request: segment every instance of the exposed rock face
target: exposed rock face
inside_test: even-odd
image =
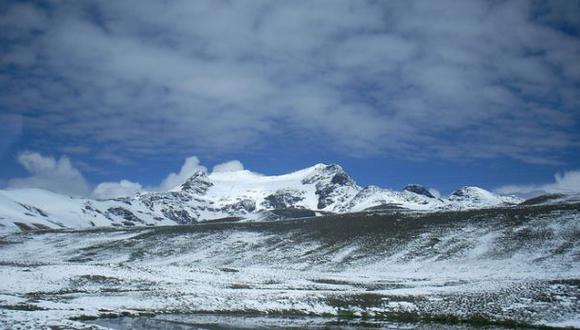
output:
[[[108,209],[107,210],[107,215],[110,216],[112,215],[120,217],[125,220],[132,223],[138,222],[139,223],[143,223],[143,220],[142,220],[136,216],[130,211],[127,209],[123,207],[112,207]]]
[[[275,210],[294,208],[300,208],[299,206],[297,207],[296,204],[304,199],[303,195],[300,191],[291,189],[283,189],[285,190],[280,190],[273,194],[267,196],[262,204],[265,208],[270,209],[277,209]]]
[[[449,196],[458,199],[456,198],[474,197],[478,197],[477,191],[474,188],[476,187],[463,187],[459,189],[453,192],[453,193]]]
[[[421,185],[415,184],[410,184],[405,187],[404,190],[409,192],[424,196],[431,198],[436,198],[427,188]]]
[[[213,184],[209,179],[207,175],[204,171],[200,170],[196,172],[180,186],[180,190],[186,192],[194,194],[204,194]]]
[[[197,222],[197,220],[190,215],[187,211],[183,209],[179,210],[180,209],[174,209],[169,208],[165,209],[162,209],[162,214],[167,218],[179,224],[191,224]]]
[[[344,209],[345,206],[350,200],[360,189],[353,180],[339,165],[332,164],[330,165],[317,165],[317,171],[312,175],[306,178],[301,182],[304,184],[315,184],[316,190],[316,194],[318,197],[317,209],[325,209],[334,203],[337,207],[337,209]]]
[[[226,204],[225,208],[228,212],[237,213],[235,212],[245,211],[246,213],[250,213],[254,211],[256,208],[256,203],[254,200],[248,199],[243,199],[233,204],[227,205]]]
[[[36,207],[22,203],[18,203],[18,204],[31,213],[37,214],[44,217],[48,217],[48,215],[42,210]]]

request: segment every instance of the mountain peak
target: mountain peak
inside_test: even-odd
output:
[[[336,164],[327,164],[319,163],[310,168],[314,170],[314,173],[303,180],[303,183],[311,183],[315,181],[327,181],[331,184],[342,186],[356,186],[355,182],[344,170],[340,165]]]
[[[404,191],[410,192],[419,195],[425,196],[431,198],[436,198],[426,187],[418,184],[408,184],[404,189]]]
[[[323,163],[318,163],[306,169],[311,169],[317,171],[326,171],[330,172],[335,171],[344,171],[342,167],[340,165],[333,163],[329,164]]]
[[[341,213],[377,210],[385,211],[406,209],[415,210],[471,209],[514,205],[522,201],[514,197],[499,195],[474,186],[464,186],[447,197],[436,197],[424,186],[416,184],[407,185],[402,192],[371,186],[365,188],[358,186],[340,165],[319,163],[301,170],[281,175],[268,176],[246,170],[208,172],[197,170],[179,186],[164,192],[142,192],[133,197],[105,201],[84,199],[74,199],[56,194],[10,191],[0,191],[0,219],[14,219],[19,223],[35,224],[39,223],[52,228],[63,219],[74,225],[80,221],[87,225],[183,224],[228,217],[243,217],[247,219],[260,219],[265,212],[295,209]],[[0,233],[3,228],[0,220]]]
[[[334,163],[328,164],[320,163],[316,165],[318,166],[322,166],[322,167],[327,170],[338,171],[343,171],[343,168],[339,165]]]
[[[186,180],[183,184],[179,186],[178,190],[200,194],[202,194],[206,192],[208,188],[214,184],[209,180],[207,173],[202,170],[196,170],[193,175]]]
[[[473,207],[477,207],[499,205],[513,205],[522,202],[522,200],[513,196],[505,196],[496,194],[476,186],[465,186],[451,193],[448,199],[453,202],[457,202],[466,206]]]
[[[453,192],[450,196],[463,197],[479,197],[487,195],[493,195],[493,193],[479,187],[473,186],[464,186],[459,189]]]

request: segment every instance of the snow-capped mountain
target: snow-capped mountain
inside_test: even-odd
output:
[[[447,199],[454,205],[460,205],[465,208],[477,208],[494,206],[504,204],[508,205],[511,204],[516,204],[522,202],[522,200],[513,196],[504,196],[492,193],[478,187],[471,187],[467,186],[453,192]]]
[[[438,198],[425,187],[416,184],[410,185],[400,192],[373,186],[361,187],[338,165],[319,164],[302,170],[280,176],[265,176],[245,170],[226,172],[216,172],[209,174],[199,170],[182,184],[168,191],[140,193],[132,197],[104,200],[69,197],[38,189],[0,191],[0,231],[27,230],[54,228],[80,228],[87,227],[186,224],[202,221],[233,217],[249,221],[272,220],[281,218],[311,216],[330,213],[342,213],[375,210],[417,210],[421,211],[478,208],[513,205],[522,201],[514,197],[500,196],[476,187],[464,187],[454,192],[447,198]]]

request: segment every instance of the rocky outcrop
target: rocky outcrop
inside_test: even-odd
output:
[[[267,209],[274,209],[276,210],[294,208],[301,208],[296,204],[303,200],[304,200],[303,193],[297,190],[291,189],[284,189],[274,192],[276,193],[266,196],[262,205]]]
[[[180,190],[184,192],[201,195],[205,193],[214,184],[210,180],[207,175],[204,171],[199,170],[196,172],[180,186]]]
[[[427,188],[421,185],[415,184],[408,184],[404,189],[404,191],[410,192],[419,195],[424,196],[430,198],[436,198]]]
[[[316,190],[316,194],[318,197],[317,209],[327,209],[329,206],[334,205],[334,209],[337,210],[343,209],[353,197],[357,194],[360,189],[355,182],[340,166],[335,164],[327,165],[318,165],[317,172],[302,180],[302,184],[315,184]]]

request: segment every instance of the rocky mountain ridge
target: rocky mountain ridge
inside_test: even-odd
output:
[[[182,184],[168,191],[139,193],[135,196],[108,200],[94,200],[83,198],[73,198],[37,189],[0,191],[0,232],[54,228],[75,228],[109,226],[129,226],[185,224],[226,218],[245,221],[260,221],[338,213],[373,211],[430,211],[472,209],[514,205],[523,201],[515,197],[498,195],[477,187],[463,187],[447,197],[436,197],[428,188],[415,184],[409,185],[399,192],[375,186],[361,187],[337,164],[318,164],[302,170],[280,176],[265,176],[245,170],[215,173],[196,172]]]

